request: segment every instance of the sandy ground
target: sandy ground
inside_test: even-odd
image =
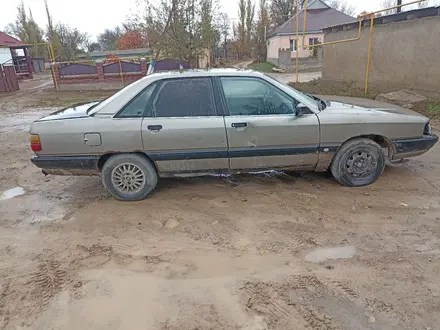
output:
[[[21,94],[0,99],[0,195],[7,190],[0,199],[0,329],[294,329],[440,329],[440,226],[440,146],[420,157],[388,166],[383,175],[374,185],[358,189],[342,187],[329,177],[312,173],[298,174],[270,174],[162,180],[152,198],[136,203],[117,202],[106,194],[98,177],[45,177],[28,161],[32,155],[27,142],[27,132],[31,121],[55,109],[21,108],[28,99]]]

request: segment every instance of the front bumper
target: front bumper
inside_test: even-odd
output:
[[[98,167],[99,156],[35,156],[31,158],[31,162],[38,167],[41,168],[44,174],[69,175],[95,175],[99,174]]]
[[[438,142],[439,138],[436,134],[427,134],[420,138],[407,139],[395,140],[391,141],[394,149],[392,160],[398,159],[420,155],[426,152],[434,146]]]

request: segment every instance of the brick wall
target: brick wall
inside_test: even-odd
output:
[[[282,48],[278,50],[278,58],[268,58],[267,61],[271,62],[289,71],[293,71],[296,70],[296,58],[291,50]],[[323,51],[322,47],[318,47],[317,57],[302,57],[304,58],[299,57],[298,61],[298,65],[300,69],[311,68],[318,68],[322,66]]]
[[[439,41],[440,31],[440,7],[409,11],[394,15],[379,17],[374,20],[374,24],[369,81],[370,85],[385,91],[391,91],[403,88],[411,88],[422,91],[430,91],[438,93],[440,89],[440,67],[439,63],[440,45]],[[360,40],[351,42],[333,44],[324,46],[323,79],[332,82],[342,82],[347,81],[354,82],[362,86],[365,82],[369,40],[370,20],[364,20]],[[325,42],[329,42],[356,37],[358,33],[358,22],[334,27],[326,29]]]
[[[99,60],[94,63],[95,68],[92,70],[88,70],[83,67],[88,66],[93,67],[93,65],[76,64],[74,63],[70,65],[69,70],[62,69],[67,72],[64,74],[60,74],[60,67],[65,64],[57,63],[52,63],[53,71],[52,73],[54,84],[56,83],[60,88],[64,85],[85,84],[93,84],[100,83],[101,85],[108,83],[114,86],[114,84],[119,82],[121,87],[128,85],[128,84],[140,79],[147,75],[148,64],[145,58],[141,58],[138,65],[138,71],[132,68],[136,65],[130,63],[130,72],[124,72],[124,61],[121,62],[122,74],[113,72],[109,73],[104,73],[104,62]],[[75,72],[75,64],[79,68]]]

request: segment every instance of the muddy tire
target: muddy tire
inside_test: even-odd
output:
[[[158,178],[156,170],[152,163],[146,158],[141,155],[135,154],[121,154],[111,156],[104,164],[101,175],[103,184],[107,191],[115,198],[122,201],[135,201],[142,200],[149,196],[155,188],[157,183]]]
[[[369,139],[363,138],[357,138],[344,143],[338,151],[334,158],[330,169],[335,179],[343,185],[353,187],[365,186],[374,183],[376,180],[382,173],[385,167],[385,156],[383,151],[377,143]]]

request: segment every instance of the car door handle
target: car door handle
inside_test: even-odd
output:
[[[235,128],[240,128],[249,126],[248,125],[248,123],[246,122],[241,122],[239,123],[232,123],[231,126]]]
[[[148,130],[153,131],[159,131],[163,128],[162,125],[149,125],[147,126]]]

